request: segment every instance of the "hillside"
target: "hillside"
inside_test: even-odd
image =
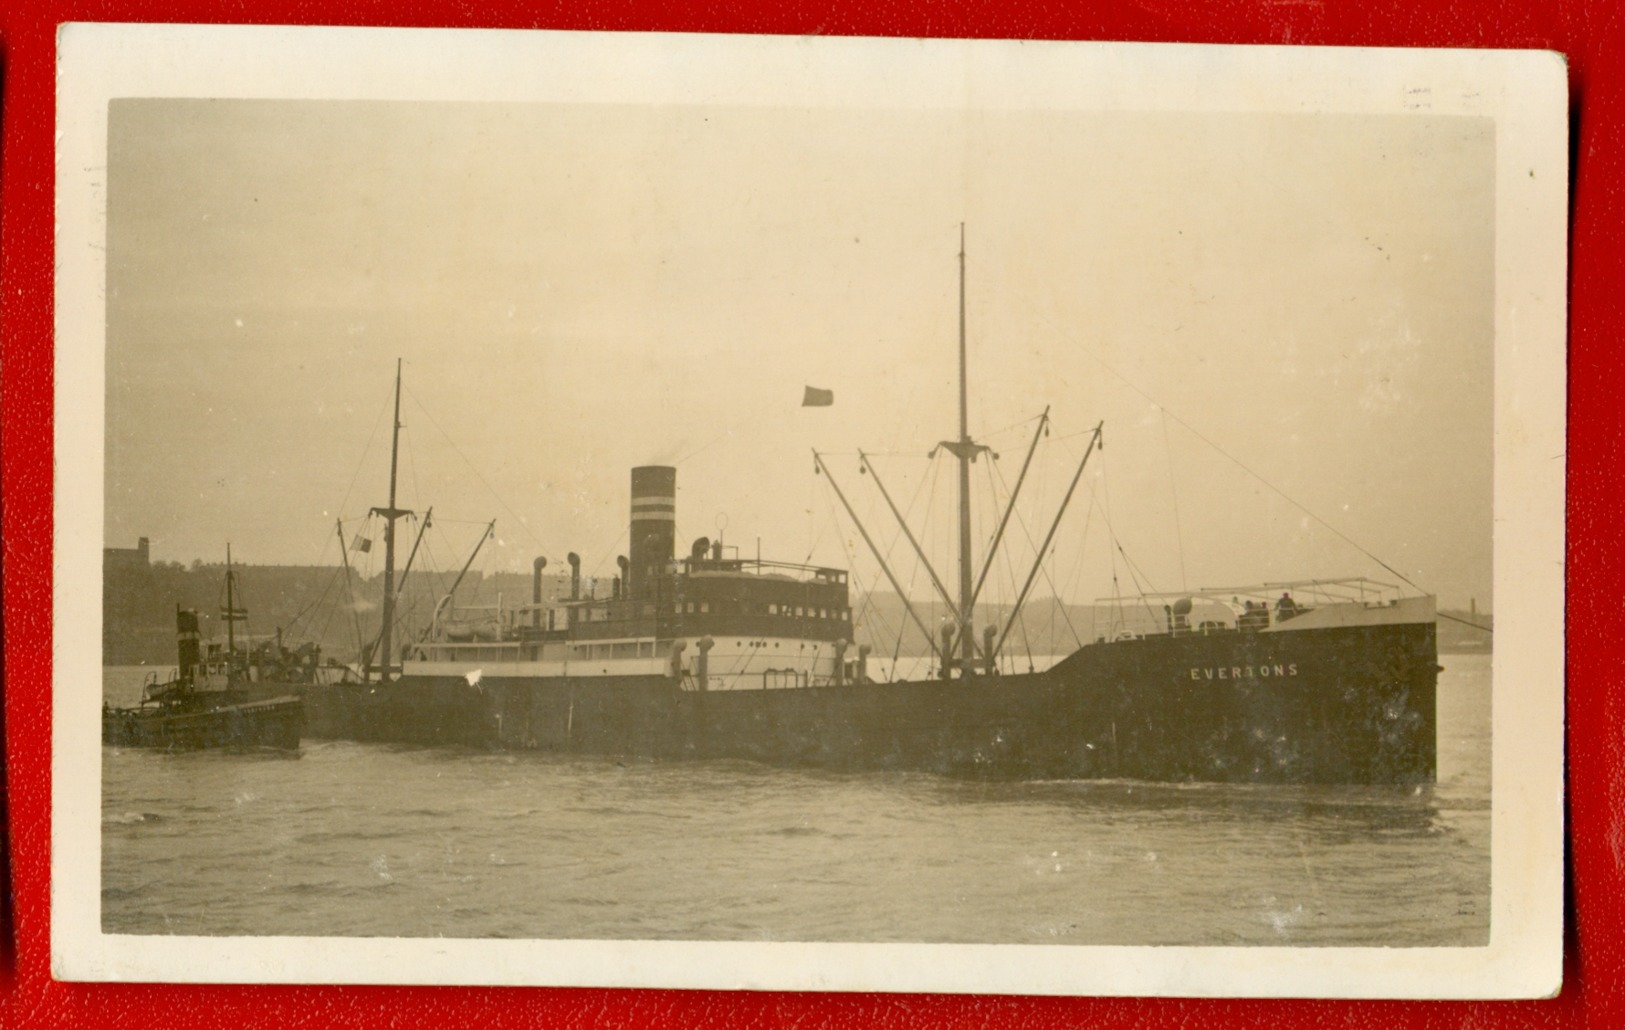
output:
[[[378,633],[378,598],[382,592],[382,576],[352,577],[349,591],[341,567],[237,565],[235,604],[248,611],[247,633],[258,638],[275,635],[280,629],[289,645],[315,640],[330,656],[354,656],[358,634],[369,640]],[[200,611],[205,637],[225,637],[226,627],[219,614],[225,605],[225,565],[196,562],[189,567],[163,562],[146,565],[110,562],[104,566],[103,623],[103,663],[117,665],[138,664],[171,665],[175,662],[174,617],[176,605]],[[532,592],[531,576],[513,573],[489,575],[471,570],[457,590],[459,604],[529,603]],[[409,633],[426,625],[436,599],[450,587],[454,574],[411,574],[402,593],[402,616]],[[546,575],[543,594],[552,598],[568,591],[568,576]],[[600,594],[610,589],[600,582]]]
[[[194,564],[109,562],[104,569],[103,658],[105,664],[174,664],[174,608],[196,608],[204,617],[204,636],[224,636],[225,566],[219,563]],[[290,645],[315,640],[332,656],[355,655],[357,636],[370,640],[378,631],[377,597],[382,593],[381,576],[352,578],[350,591],[339,566],[237,566],[237,606],[249,610],[248,634],[264,637],[282,631]],[[1144,605],[1126,602],[1122,605],[1064,604],[1048,596],[1032,600],[1006,640],[1003,653],[1014,657],[1068,654],[1083,643],[1125,630],[1141,633],[1159,626],[1163,615]],[[920,657],[931,653],[925,637],[895,593],[879,592],[854,599],[855,643],[870,645],[878,656]],[[531,577],[517,573],[486,574],[471,570],[457,591],[461,605],[528,603],[532,590]],[[1438,632],[1440,653],[1476,653],[1490,650],[1491,633],[1462,623],[1490,626],[1493,619],[1484,613],[1442,610]],[[402,615],[409,635],[426,625],[436,599],[451,585],[451,574],[413,574],[403,590]],[[977,627],[1004,623],[1009,606],[981,605]],[[568,593],[567,576],[544,575],[543,595],[551,599]],[[942,606],[917,603],[916,610],[927,626],[938,627],[945,615]],[[607,581],[596,584],[600,595],[609,592]]]

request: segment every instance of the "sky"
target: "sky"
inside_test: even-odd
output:
[[[587,572],[608,577],[626,543],[629,468],[646,462],[678,465],[678,547],[703,534],[762,557],[851,567],[859,587],[883,585],[875,564],[811,459],[816,448],[911,592],[928,584],[855,454],[862,448],[950,583],[955,473],[932,447],[957,434],[959,246],[964,225],[970,432],[1000,455],[976,465],[975,539],[989,538],[1041,411],[1053,418],[994,574],[995,597],[1018,589],[1097,422],[1105,444],[1090,460],[1035,591],[1081,602],[1114,593],[1343,576],[1406,577],[1446,606],[1490,608],[1494,229],[1493,124],[1487,119],[1409,115],[1261,114],[119,99],[108,115],[106,544],[150,538],[154,560],[236,559],[257,564],[337,563],[336,519],[369,536],[363,516],[388,498],[389,412],[397,357],[403,363],[400,504],[435,511],[428,561],[455,570],[490,519],[497,529],[478,566],[528,572],[533,556],[581,552]],[[806,385],[833,390],[832,407],[800,407]]]

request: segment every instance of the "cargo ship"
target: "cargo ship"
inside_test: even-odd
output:
[[[525,749],[657,759],[733,759],[840,770],[910,770],[994,779],[1112,779],[1329,784],[1424,784],[1436,777],[1436,620],[1434,599],[1361,578],[1237,586],[1136,600],[1154,618],[1084,644],[1049,668],[1013,672],[1003,646],[1039,571],[1036,561],[1012,609],[993,624],[978,626],[978,594],[1027,472],[1025,463],[978,576],[970,553],[970,466],[989,451],[968,433],[965,372],[963,251],[960,247],[960,433],[939,448],[959,466],[958,590],[932,570],[931,579],[949,619],[932,634],[818,454],[817,463],[932,650],[931,676],[901,681],[877,674],[867,647],[856,646],[848,573],[844,569],[750,558],[702,537],[677,554],[675,467],[654,464],[630,469],[628,548],[607,597],[582,594],[579,556],[571,553],[569,596],[543,600],[543,558],[536,559],[531,603],[472,609],[443,597],[427,630],[401,647],[391,642],[396,521],[412,513],[396,507],[394,461],[388,506],[372,509],[385,520],[385,608],[380,638],[349,683],[300,685],[310,735],[362,740]],[[1066,496],[1069,500],[1104,433],[1097,425]],[[1064,501],[1038,554],[1046,553],[1066,511]],[[395,425],[400,428],[398,368]]]

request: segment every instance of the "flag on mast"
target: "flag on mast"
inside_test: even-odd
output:
[[[832,390],[806,386],[802,406],[807,407],[833,406],[834,396]]]

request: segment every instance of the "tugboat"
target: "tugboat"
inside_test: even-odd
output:
[[[198,611],[177,606],[177,668],[161,682],[156,672],[149,673],[137,707],[115,707],[103,702],[103,746],[191,750],[207,748],[272,748],[292,750],[299,748],[304,720],[302,699],[285,689],[281,681],[309,663],[302,653],[284,666],[267,669],[262,662],[245,663],[237,650],[233,626],[247,615],[235,605],[228,547],[225,609],[222,614],[229,628],[226,651],[202,643]]]
[[[676,468],[650,465],[631,470],[629,554],[620,558],[610,597],[582,596],[579,557],[571,553],[569,598],[542,600],[543,557],[536,559],[532,603],[474,610],[443,596],[426,633],[397,659],[391,648],[395,519],[394,448],[389,504],[373,510],[385,518],[386,564],[382,639],[363,683],[307,688],[313,731],[367,740],[447,743],[667,759],[736,759],[837,769],[904,769],[995,779],[1129,778],[1143,780],[1350,784],[1421,784],[1436,778],[1436,601],[1363,579],[1316,580],[1208,590],[1142,600],[1155,621],[1087,643],[1049,669],[1017,672],[1000,665],[1003,648],[1040,569],[1036,560],[1011,611],[977,633],[977,599],[1026,474],[1025,463],[979,575],[971,554],[970,465],[989,452],[968,430],[963,245],[960,241],[959,435],[938,445],[959,466],[958,583],[953,595],[933,569],[932,582],[951,619],[932,635],[818,453],[815,461],[932,649],[935,675],[921,680],[880,682],[870,674],[868,647],[856,647],[846,570],[750,559],[702,536],[680,560],[675,547]],[[1069,501],[1104,433],[1097,425],[1065,497]],[[1067,505],[1064,500],[1037,555],[1047,554]],[[925,566],[925,554],[905,524],[902,528]]]

